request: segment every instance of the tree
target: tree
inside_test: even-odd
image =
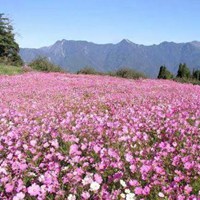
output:
[[[177,73],[177,77],[180,78],[187,78],[187,79],[191,77],[191,73],[190,70],[184,62],[184,64],[180,63],[179,68]]]
[[[161,66],[159,72],[158,77],[156,78],[161,79],[172,79],[173,78],[173,74],[165,67],[167,66]]]
[[[192,78],[193,77],[195,79],[199,80],[200,82],[200,70],[193,70]]]
[[[11,24],[10,20],[1,13],[0,14],[0,60],[6,63],[10,63],[18,65],[20,65],[23,63],[21,58],[19,55],[19,46],[15,41],[15,37],[14,39],[15,34],[13,32],[13,27]]]

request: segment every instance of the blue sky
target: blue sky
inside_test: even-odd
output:
[[[61,39],[74,40],[85,40],[97,43],[116,43],[125,38],[137,43],[146,45],[157,44],[163,41],[186,42],[196,40],[200,40],[200,26],[199,22],[200,16],[200,0],[0,0],[0,12],[4,13],[13,20],[13,24],[15,28],[17,42],[20,44],[20,47],[38,47],[51,45],[56,41]]]

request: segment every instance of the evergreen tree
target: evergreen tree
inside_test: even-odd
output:
[[[184,62],[184,64],[180,63],[179,68],[177,73],[177,77],[180,78],[190,78],[191,77],[191,73],[190,70]]]
[[[161,66],[159,72],[158,77],[156,78],[161,79],[172,79],[173,78],[173,74],[165,67],[167,66]]]
[[[192,78],[193,77],[195,79],[199,80],[200,82],[200,70],[193,70]]]
[[[11,63],[13,64],[20,65],[23,63],[21,58],[18,53],[19,53],[19,46],[15,41],[15,37],[14,39],[15,34],[13,32],[13,27],[11,24],[10,20],[6,17],[3,16],[5,15],[0,13],[0,60],[6,63]]]

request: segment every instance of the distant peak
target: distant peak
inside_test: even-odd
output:
[[[62,39],[61,42],[66,42],[67,40],[66,39]]]
[[[200,43],[200,41],[195,40],[190,43]]]
[[[162,41],[164,42],[160,43],[160,45],[164,45],[175,44],[174,42],[170,41]]]
[[[62,44],[66,42],[68,40],[63,39],[61,40],[59,40],[54,43],[56,44]]]
[[[133,44],[133,42],[127,39],[123,39],[120,43],[124,43]]]
[[[61,45],[62,45],[66,42],[68,41],[64,39],[62,40],[61,41]]]
[[[192,43],[190,44],[200,47],[200,42],[198,41],[193,41],[189,43]]]

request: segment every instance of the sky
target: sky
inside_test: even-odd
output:
[[[52,45],[58,40],[66,39],[67,40],[85,40],[101,44],[110,43],[116,43],[124,39],[128,39],[135,43],[147,45],[158,44],[164,41],[187,42],[196,40],[200,41],[200,0],[0,0],[0,13],[5,13],[12,21],[16,35],[16,40],[21,47],[35,48]]]

